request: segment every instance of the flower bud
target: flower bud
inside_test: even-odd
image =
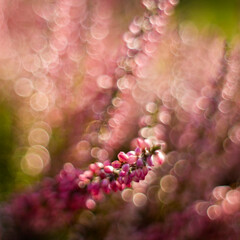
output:
[[[108,194],[109,192],[110,194],[110,184],[108,179],[104,179],[102,182],[102,188],[104,192]],[[107,181],[104,181],[105,180]]]
[[[137,144],[139,148],[143,150],[147,148],[148,149],[150,149],[151,145],[151,143],[149,139],[146,139],[144,140],[140,138],[137,139]]]
[[[146,146],[144,140],[140,138],[137,139],[137,144],[140,149],[145,149]]]
[[[130,151],[126,154],[130,157],[131,156],[135,156],[135,151]]]
[[[135,150],[136,155],[140,155],[142,152],[141,148],[139,147],[138,146]]]
[[[123,184],[123,180],[121,176],[120,178],[119,176],[118,181],[120,184]]]
[[[99,167],[95,164],[93,163],[89,165],[89,170],[92,170],[90,171],[95,172]]]
[[[100,188],[100,184],[98,182],[94,182],[93,184],[92,182],[91,192],[93,195],[97,195],[99,192]]]
[[[136,164],[138,168],[144,167],[143,166],[144,164],[142,159],[140,158],[138,159]]]
[[[92,179],[93,175],[93,172],[90,170],[88,170],[83,173],[86,178],[91,179]]]
[[[144,177],[146,176],[148,172],[148,168],[146,166],[142,168],[142,170]]]
[[[115,162],[114,160],[111,164],[113,167],[117,169],[121,167],[121,162],[117,160]]]
[[[103,162],[104,167],[105,166],[107,166],[111,165],[111,164],[110,160],[107,160]]]
[[[145,179],[145,175],[143,170],[141,168],[140,180],[144,180]]]
[[[124,164],[122,167],[122,169],[124,172],[128,172],[129,170],[129,164]]]
[[[130,176],[126,175],[123,179],[123,180],[125,184],[129,184],[130,183],[132,179],[131,180]]]
[[[119,176],[122,177],[126,176],[127,173],[126,172],[122,170],[121,172],[120,170]]]
[[[117,187],[116,181],[112,181],[110,184],[112,190],[115,192],[118,190],[118,185]]]
[[[121,151],[118,155],[118,157],[119,161],[123,162],[127,162],[129,157],[128,156],[126,153],[122,152]]]
[[[124,190],[122,188],[122,184],[119,183],[119,181],[116,181],[117,189],[121,191]]]
[[[153,166],[153,163],[152,156],[148,156],[147,158],[147,162],[148,166]]]
[[[102,179],[106,178],[106,174],[102,169],[99,174],[99,177]]]
[[[104,167],[103,163],[101,162],[97,162],[95,163],[100,169]]]
[[[104,188],[108,186],[109,184],[109,180],[107,179],[103,179],[101,183],[101,186]]]
[[[145,146],[147,149],[150,149],[152,145],[152,143],[150,139],[146,139],[144,140]]]
[[[163,152],[159,151],[156,151],[154,157],[154,164],[159,164],[160,165],[164,162],[165,158],[165,154],[164,156]]]
[[[104,169],[105,173],[112,173],[114,169],[112,166],[105,166]]]
[[[129,157],[128,162],[129,164],[133,164],[136,163],[137,159],[137,156],[133,155],[132,155],[130,156]]]
[[[118,189],[118,190],[122,191],[124,188],[125,184],[123,184],[118,181],[116,181]]]
[[[137,169],[135,172],[135,176],[138,178],[140,178],[142,174],[142,173],[141,169]]]

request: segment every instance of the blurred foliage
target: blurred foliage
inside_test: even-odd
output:
[[[14,172],[15,171],[13,162],[11,161],[11,157],[13,153],[15,146],[15,145],[12,122],[13,124],[12,113],[11,108],[6,104],[1,103],[0,106],[0,199],[3,200],[10,191],[11,193],[12,186],[15,179]]]
[[[227,1],[223,0],[203,0],[199,1],[191,0],[182,0],[178,6],[176,10],[176,19],[181,22],[184,21],[192,21],[197,27],[201,29],[207,27],[207,26],[214,30],[219,30],[219,32],[229,39],[233,38],[237,34],[239,33],[240,13],[240,0],[231,0]]]
[[[20,190],[25,187],[30,185],[41,178],[40,176],[30,176],[26,174],[21,170],[20,161],[27,149],[19,147],[18,136],[18,132],[15,128],[15,124],[14,124],[17,119],[14,113],[14,109],[10,105],[10,104],[5,102],[1,102],[0,105],[0,200],[2,201],[6,199],[10,193]]]
[[[50,176],[55,176],[60,170],[61,169],[64,162],[63,160],[62,162],[62,153],[67,145],[67,132],[65,129],[57,128],[53,128],[52,131],[53,129],[52,135],[50,139],[49,148],[50,155],[52,156],[52,160],[51,165],[55,166],[53,167],[55,168],[51,168],[48,174]]]

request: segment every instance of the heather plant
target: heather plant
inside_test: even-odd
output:
[[[142,9],[138,9],[133,3],[107,0],[83,1],[77,0],[57,1],[33,1],[29,4],[18,0],[16,6],[6,2],[2,4],[2,46],[0,75],[3,83],[1,90],[3,97],[12,107],[15,116],[19,119],[16,123],[18,148],[15,154],[15,161],[19,160],[12,184],[15,188],[1,205],[0,233],[1,239],[153,239],[225,239],[234,240],[239,238],[240,202],[239,177],[239,145],[240,141],[239,126],[239,73],[240,53],[238,39],[230,45],[219,35],[199,31],[194,24],[187,22],[179,24],[169,21],[178,1],[172,0],[142,0]],[[128,29],[119,34],[115,27],[120,19],[118,9],[124,10],[125,4],[136,8]],[[22,178],[31,183],[22,183]]]

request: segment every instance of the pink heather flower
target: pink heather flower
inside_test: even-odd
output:
[[[112,190],[115,192],[119,189],[118,188],[116,181],[112,181],[110,184]]]
[[[127,162],[129,158],[127,154],[123,152],[120,152],[118,155],[118,157],[119,161],[123,162]]]
[[[140,149],[145,149],[145,144],[143,139],[139,138],[137,140],[137,144]]]
[[[150,139],[144,139],[144,143],[145,143],[147,149],[150,149],[152,146],[153,145]]]
[[[105,179],[102,180],[101,185],[102,190],[106,193],[109,193],[110,191],[110,184],[109,180],[105,178]]]
[[[137,147],[135,150],[135,152],[137,156],[141,154],[142,152],[140,147]]]
[[[104,169],[105,173],[112,173],[114,169],[112,166],[105,166]]]
[[[140,179],[140,180],[144,180],[146,175],[145,175],[143,170],[141,170]]]
[[[107,160],[103,162],[104,167],[105,166],[107,166],[111,165],[111,164],[110,160]]]
[[[89,179],[92,179],[93,176],[93,172],[89,170],[88,170],[84,172],[84,176]]]
[[[99,175],[100,171],[104,166],[103,163],[99,162],[95,162],[97,163],[93,163],[89,165],[89,170],[92,171],[93,174]]]
[[[93,173],[97,174],[99,171],[103,166],[103,164],[99,162],[95,163],[93,163],[89,165],[89,171],[90,169]]]
[[[130,157],[131,156],[135,156],[136,152],[135,154],[135,151],[130,151],[126,154]]]
[[[152,156],[148,156],[147,159],[147,163],[149,166],[153,166],[153,163]]]
[[[104,188],[108,186],[109,184],[109,180],[107,179],[103,179],[101,183],[101,186]]]
[[[97,165],[93,163],[89,165],[89,170],[90,170],[95,173],[96,170],[99,169]]]
[[[127,154],[129,158],[128,161],[129,164],[133,164],[136,163],[137,159],[136,152],[134,151],[129,151]],[[141,151],[140,148],[139,150]]]
[[[137,144],[139,148],[143,150],[146,149],[150,149],[151,145],[150,140],[146,141],[148,140],[144,140],[140,138],[137,139]]]
[[[85,181],[86,180],[86,176],[84,174],[80,174],[79,177],[79,178],[81,181]]]
[[[139,180],[139,177],[137,173],[137,170],[134,170],[131,175],[130,175],[133,181],[138,182],[139,182],[140,178]]]
[[[160,165],[164,162],[165,158],[165,154],[164,156],[163,152],[159,151],[156,151],[154,157],[154,161],[155,163],[153,164],[159,164]]]
[[[146,166],[142,168],[142,171],[144,175],[144,178],[146,176],[148,172],[148,168]]]
[[[123,180],[125,184],[129,184],[131,181],[132,180],[130,176],[126,175],[127,176],[123,177]]]
[[[106,174],[103,170],[101,171],[100,171],[99,175],[101,179],[105,179],[106,178]]]
[[[126,172],[130,171],[129,170],[129,166],[130,168],[129,164],[125,164],[122,166],[122,170]]]
[[[121,185],[123,182],[123,180],[121,176],[118,178],[118,181]]]
[[[102,162],[96,162],[95,164],[97,165],[99,169],[103,168],[104,166]]]
[[[130,155],[128,161],[129,164],[133,164],[136,163],[137,159],[137,156],[133,155]]]
[[[140,179],[142,175],[142,173],[141,169],[137,169],[136,171],[135,169],[135,176],[139,178]]]
[[[121,172],[120,170],[119,176],[122,177],[126,176],[127,172],[126,172],[122,170]]]
[[[94,182],[90,185],[92,185],[91,190],[91,194],[94,195],[98,195],[98,194],[100,190],[100,184],[98,182]]]
[[[117,169],[121,167],[121,162],[117,160],[114,161],[110,164],[115,168]]]
[[[31,226],[32,218],[28,216],[30,210],[26,207],[29,205],[33,208],[42,210],[48,212],[52,212],[55,210],[47,205],[39,206],[39,202],[42,198],[51,199],[55,207],[59,202],[60,206],[58,210],[59,213],[64,212],[67,214],[71,214],[78,209],[83,208],[87,208],[91,209],[94,204],[95,207],[95,201],[102,199],[104,193],[108,194],[112,191],[121,191],[127,187],[131,187],[131,182],[133,181],[138,182],[144,179],[149,170],[148,159],[151,155],[156,153],[156,151],[148,152],[144,150],[138,155],[142,156],[131,164],[127,160],[124,164],[116,159],[110,166],[109,161],[105,161],[104,164],[100,163],[91,164],[87,170],[83,172],[72,167],[71,171],[62,170],[53,182],[52,184],[43,185],[38,194],[38,192],[30,194],[29,198],[27,194],[26,197],[20,199],[25,207],[24,212],[18,217],[18,221],[24,218],[27,219],[29,226]],[[128,154],[121,152],[119,159],[129,160],[132,156],[136,159],[136,152],[129,152]],[[46,227],[48,226],[49,220],[41,215],[39,215],[37,210],[33,217],[41,219],[42,217]],[[17,217],[19,208],[15,206],[16,210],[13,209],[13,215]],[[156,157],[164,156],[162,152],[157,151]],[[46,190],[50,191],[48,195],[43,197],[43,192]]]
[[[138,159],[136,164],[138,168],[144,167],[143,166],[144,164],[142,159],[140,158]]]
[[[119,191],[120,189],[120,191],[124,189],[123,188],[122,184],[120,184],[118,180],[116,180],[116,184]]]
[[[119,190],[121,191],[126,188],[126,184],[122,183],[121,183],[118,181],[120,180],[116,181],[118,189]]]

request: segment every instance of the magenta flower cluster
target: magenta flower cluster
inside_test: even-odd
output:
[[[89,165],[89,169],[84,171],[74,168],[72,164],[65,164],[64,168],[54,180],[45,180],[35,191],[23,194],[22,196],[17,196],[8,207],[7,210],[14,220],[15,224],[35,232],[51,230],[70,223],[77,211],[86,208],[91,209],[95,207],[95,201],[100,200],[103,193],[115,192],[130,187],[132,182],[138,182],[145,179],[148,172],[155,165],[161,165],[164,160],[164,154],[159,150],[161,146],[151,146],[148,140],[139,139],[137,141],[137,147],[134,151],[130,151],[126,153],[122,152],[118,153],[118,160],[111,162],[108,160],[104,162],[96,162]],[[24,226],[21,225],[24,220]]]
[[[149,170],[151,170],[154,164],[163,164],[164,156],[162,152],[158,150],[157,151],[158,147],[151,147],[147,140],[143,140],[139,138],[137,142],[138,142],[138,146],[134,151],[130,151],[126,153],[122,152],[118,153],[118,160],[111,162],[108,160],[102,163],[98,162],[90,164],[89,169],[85,171],[79,175],[80,182],[78,183],[81,188],[87,187],[88,192],[90,192],[92,196],[98,195],[101,189],[106,193],[110,193],[111,190],[115,192],[119,189],[121,191],[127,187],[130,187],[131,182],[139,182],[140,180],[144,180]]]
[[[17,0],[16,6],[11,8],[3,1],[3,12],[0,16],[0,21],[3,27],[1,45],[13,49],[0,54],[0,78],[5,80],[0,91],[13,94],[6,97],[16,104],[15,108],[19,126],[19,145],[15,155],[19,166],[15,185],[12,192],[26,186],[21,181],[22,176],[33,180],[42,178],[40,182],[10,197],[0,208],[0,240],[52,239],[89,240],[95,239],[116,240],[172,240],[221,239],[238,240],[240,233],[240,198],[239,175],[240,138],[239,109],[240,43],[236,44],[230,52],[220,37],[205,38],[192,23],[184,22],[177,26],[166,24],[179,0],[141,0],[145,13],[135,13],[127,31],[122,36],[123,44],[116,50],[119,34],[116,26],[122,13],[136,1],[82,0],[29,1]],[[17,22],[28,23],[20,29]],[[22,10],[30,13],[27,20]],[[60,141],[53,137],[59,133],[61,137]]]

